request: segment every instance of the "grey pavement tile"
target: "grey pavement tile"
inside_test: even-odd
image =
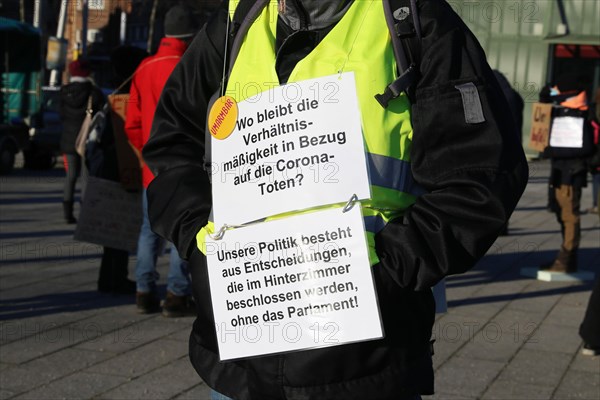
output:
[[[0,248],[0,260],[2,260],[4,265],[3,276],[14,276],[18,274],[19,270],[35,268],[43,273],[49,269],[51,270],[60,268],[67,272],[77,272],[77,266],[82,270],[88,270],[98,265],[102,255],[102,247],[87,244],[82,242],[75,242],[71,239],[60,238],[56,243],[42,242],[37,240],[24,242],[14,241],[8,238],[4,246]],[[31,230],[36,228],[24,229],[24,234],[31,234]]]
[[[167,318],[157,314],[156,316],[158,320],[165,324],[169,326],[174,326],[174,332],[183,330],[188,329],[191,331],[195,318],[195,317],[170,318]]]
[[[117,331],[100,337],[94,341],[83,342],[77,346],[78,348],[119,353],[125,352],[136,348],[160,338],[165,337],[178,330],[182,327],[175,321],[158,316],[156,316],[118,329]]]
[[[551,324],[543,322],[524,345],[524,348],[530,350],[539,350],[553,352],[558,352],[568,354],[575,354],[581,344],[581,340],[578,333],[578,329],[571,327]]]
[[[63,273],[79,272],[77,268],[81,271],[86,271],[98,264],[102,252],[100,247],[89,249],[87,245],[64,238],[60,238],[55,242],[46,242],[38,240],[26,242],[20,242],[7,238],[0,250],[0,259],[6,268],[2,271],[2,277],[17,277],[19,270],[35,268],[43,275],[48,270],[59,270]],[[35,276],[25,276],[21,274],[20,279],[25,280],[35,278]],[[23,234],[32,234],[31,230],[36,228],[30,228]]]
[[[568,368],[572,357],[571,354],[566,354],[558,352],[536,351],[522,349],[502,372],[499,379],[508,380],[525,384],[541,386],[556,387],[560,379]]]
[[[87,318],[70,325],[77,329],[83,331],[88,331],[97,341],[102,335],[107,335],[118,341],[121,338],[127,336],[131,337],[137,329],[129,326],[153,318],[153,316],[136,313],[134,304],[119,304],[101,311]],[[106,300],[110,305],[111,299]],[[114,332],[119,329],[122,332]]]
[[[172,334],[168,336],[168,339],[175,340],[181,342],[188,343],[190,336],[192,328],[193,323],[193,319],[190,319],[190,321],[189,326],[187,326],[181,330]]]
[[[530,285],[530,281],[523,279],[516,279],[508,281],[492,282],[485,285],[481,290],[477,292],[477,297],[484,297],[493,300],[496,296],[500,302],[509,302],[514,296],[515,298]],[[502,279],[501,276],[495,279]]]
[[[597,226],[590,228],[595,230],[587,234],[582,235],[580,246],[581,249],[591,248],[592,249],[598,246],[598,242],[600,241],[599,235],[599,231]],[[592,262],[588,263],[583,263],[579,266],[585,270],[594,270],[594,266],[597,265]]]
[[[436,392],[434,395],[430,396],[422,396],[422,400],[475,400],[475,398],[473,397],[468,397],[461,395],[454,394],[450,393]]]
[[[53,309],[51,303],[44,306],[45,310],[41,311],[34,305],[29,306],[25,304],[22,309],[15,311],[26,317],[11,319],[13,320],[0,321],[0,344],[6,344],[38,333],[43,330],[47,331],[53,328],[64,326],[70,329],[80,329],[80,324],[87,319],[92,318],[103,311],[96,309],[85,309],[75,311],[76,307],[55,305]],[[71,308],[74,311],[59,311],[63,307]]]
[[[187,355],[188,353],[188,344],[185,342],[179,342],[172,340],[161,339],[147,344],[125,353],[120,354],[116,357],[110,359],[95,365],[87,369],[88,372],[100,373],[125,376],[132,378],[137,377],[154,369],[159,368]]]
[[[517,211],[520,215],[514,213],[509,223],[509,234],[516,237],[521,243],[533,244],[530,249],[533,252],[538,252],[546,247],[550,248],[554,251],[554,247],[547,244],[554,236],[557,242],[560,234],[556,222],[549,224],[547,220],[542,218],[546,215],[539,213],[525,213]]]
[[[447,282],[447,301],[457,301],[470,298],[480,289],[477,283],[470,281],[453,281],[451,282]]]
[[[48,283],[44,281],[9,289],[3,290],[0,291],[0,302],[10,304],[10,302],[20,299],[27,298],[34,298],[47,293],[51,294],[53,293],[57,293],[68,288],[68,285],[65,285],[60,282],[53,282],[52,286],[48,285]]]
[[[74,310],[84,310],[88,308],[79,306],[84,302],[97,299],[99,296],[95,289],[93,290],[79,288],[76,290],[67,286],[57,286],[55,287],[51,284],[46,284],[46,289],[33,296],[16,296],[12,298],[7,298],[2,301],[3,308],[2,313],[2,318],[7,319],[23,319],[28,317],[45,315]]]
[[[49,383],[54,380],[65,376],[111,357],[114,357],[114,354],[96,352],[84,350],[72,349],[65,349],[44,357],[4,370],[0,375],[0,387],[11,391],[15,393],[20,393],[28,391],[38,386]]]
[[[436,341],[434,345],[434,349],[435,353],[433,357],[434,368],[438,368],[442,364],[448,360],[456,351],[466,343],[473,339],[476,331],[476,327],[484,325],[485,323],[473,318],[466,317],[452,313],[447,313],[442,316],[434,323],[432,336]]]
[[[501,362],[485,360],[476,360],[468,359],[456,356],[452,358],[438,370],[436,372],[436,388],[441,392],[455,394],[468,397],[478,398],[493,381],[505,365]]]
[[[97,286],[97,281],[98,277],[94,273],[93,275],[86,271],[78,273],[69,274],[51,281],[51,285],[56,281],[60,281],[60,284],[66,286],[70,288],[75,287],[79,291],[84,291],[93,290],[95,293]]]
[[[162,400],[171,398],[195,386],[201,382],[201,378],[198,376],[186,356],[185,357],[126,383],[112,390],[103,393],[98,397],[101,399],[128,399],[133,398],[154,399],[158,399]]]
[[[53,293],[52,288],[53,285],[69,286],[67,281],[73,277],[82,278],[92,278],[97,277],[99,261],[95,259],[93,264],[72,263],[65,265],[56,265],[34,262],[16,266],[21,269],[20,273],[16,272],[12,274],[5,274],[5,270],[1,278],[2,282],[0,290],[7,290],[25,287],[37,283],[47,283],[48,292]],[[24,274],[23,271],[35,271],[35,274]]]
[[[575,399],[596,400],[600,399],[600,375],[592,372],[573,371],[569,371],[563,379],[558,389],[554,394],[553,399],[561,400],[564,399]]]
[[[61,314],[53,314],[34,316],[31,318],[0,321],[0,344],[5,344],[24,339],[31,336],[41,336],[42,332],[46,332],[56,328],[65,327],[65,329],[74,329],[76,328],[68,328],[74,326],[79,321],[85,318],[85,314],[81,315],[78,313],[63,313]]]
[[[582,353],[578,351],[577,355],[574,358],[570,367],[571,370],[594,373],[600,376],[600,356],[596,356],[594,357],[581,354]]]
[[[190,389],[180,394],[173,398],[175,400],[211,400],[210,393],[210,387],[203,383],[202,384],[197,385]]]
[[[49,399],[88,399],[119,385],[127,381],[127,378],[116,376],[78,372],[40,387],[36,389],[20,395],[14,398],[19,400],[32,399],[32,400]],[[140,398],[139,395],[130,398]]]
[[[557,305],[552,310],[546,318],[545,322],[555,325],[559,325],[566,326],[578,329],[583,319],[585,312],[585,306],[583,304],[579,305],[570,305],[572,304],[562,305],[562,298]]]
[[[487,302],[486,297],[481,297],[475,293],[472,297],[466,298],[448,303],[450,312],[455,315],[459,315],[465,318],[483,323],[486,322],[492,318],[501,310],[505,307],[505,304],[498,302]]]
[[[14,260],[2,260],[7,262],[0,273],[0,289],[5,290],[14,286],[20,286],[42,281],[55,279],[68,274],[81,273],[85,273],[91,276],[98,274],[98,265],[100,260],[95,258],[87,260],[76,260],[74,255],[71,259],[66,258],[57,264],[42,262],[35,260],[28,261],[25,265],[13,265]],[[23,274],[23,269],[36,269],[36,274]]]
[[[451,343],[460,342],[466,342],[473,339],[474,332],[478,330],[483,326],[489,322],[489,320],[475,317],[469,317],[456,313],[453,310],[445,314],[436,321],[433,327],[433,337],[440,342],[447,342]]]
[[[488,389],[481,398],[481,400],[546,400],[550,399],[553,391],[553,386],[542,386],[513,381],[500,378],[494,381],[492,385]]]
[[[530,312],[544,313],[545,314],[549,312],[560,299],[560,296],[564,293],[557,292],[556,283],[545,283],[545,285],[539,285],[537,281],[532,280],[532,284],[522,293],[513,300],[507,305],[508,309],[518,310]]]
[[[0,354],[0,362],[17,363],[17,364],[26,362],[36,358],[44,356],[59,350],[73,346],[86,340],[86,337],[79,331],[65,327],[47,330],[42,327],[36,333],[22,340],[16,341],[3,345]]]
[[[489,323],[483,326],[463,348],[461,348],[457,354],[459,357],[480,360],[486,360],[504,362],[509,362],[512,357],[516,354],[522,344],[518,337],[518,332],[511,330],[508,326],[504,326],[491,320]]]
[[[15,394],[2,388],[0,388],[0,400],[3,400],[8,399],[14,396]]]
[[[567,306],[580,307],[587,307],[588,302],[591,295],[591,286],[587,287],[578,287],[579,290],[566,294],[561,300],[561,305]]]
[[[541,324],[546,316],[545,314],[538,312],[531,312],[515,309],[505,308],[492,319],[488,324],[497,324],[502,331],[503,335],[508,335],[514,342],[523,343],[531,339],[535,331]]]

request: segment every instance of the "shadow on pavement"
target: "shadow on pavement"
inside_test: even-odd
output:
[[[0,239],[9,239],[32,238],[52,237],[61,236],[72,236],[74,232],[74,229],[70,229],[68,230],[41,231],[17,232],[4,232],[0,233]]]
[[[4,199],[0,199],[0,205],[24,204],[39,204],[58,203],[62,203],[62,196],[57,196],[55,197],[48,197],[26,198]]]
[[[8,320],[28,318],[61,313],[100,309],[114,307],[129,304],[133,306],[135,303],[135,299],[134,295],[119,295],[105,294],[94,291],[81,291],[76,292],[49,294],[24,298],[10,299],[0,301],[0,320]]]
[[[102,256],[102,250],[98,245],[90,244],[81,242],[84,250],[86,245],[90,250],[85,254],[75,255],[71,253],[63,255],[51,256],[32,256],[29,260],[26,255],[16,259],[8,260],[2,258],[2,266],[27,264],[36,263],[51,263],[56,264],[61,263],[63,264],[68,263],[72,263],[83,260],[87,260],[96,264],[99,264],[99,260]],[[80,243],[79,241],[74,243]]]
[[[2,193],[4,195],[18,195],[22,196],[35,195],[60,195],[64,194],[62,190],[48,190],[34,191],[30,190],[8,191],[3,190]]]
[[[561,295],[570,293],[583,292],[587,291],[591,292],[592,288],[592,282],[583,282],[581,285],[557,288],[525,293],[513,293],[498,295],[487,296],[448,301],[448,307],[457,307],[477,304],[490,303],[503,302],[520,299],[534,298],[548,296]]]
[[[558,251],[536,251],[532,248],[527,251],[511,253],[491,254],[484,257],[474,268],[471,273],[447,277],[446,285],[449,288],[455,288],[492,283],[532,279],[520,275],[521,268],[538,266],[542,263],[551,261]],[[510,293],[448,301],[448,307],[507,301],[519,298],[531,298],[586,291],[591,291],[593,282],[586,282],[566,287],[556,287],[554,283],[548,282],[548,289],[524,293]],[[600,258],[600,249],[584,248],[579,250],[579,269],[595,272],[597,277],[600,273],[600,267],[597,263]]]
[[[561,230],[557,229],[555,230],[537,231],[521,228],[516,228],[514,229],[509,227],[509,233],[520,236],[538,235],[553,234],[559,234]],[[588,227],[584,228],[581,228],[581,232],[594,231],[600,231],[600,227]]]

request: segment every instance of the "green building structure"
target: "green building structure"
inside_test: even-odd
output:
[[[529,140],[531,105],[538,100],[538,95],[543,86],[567,72],[574,73],[581,77],[583,86],[587,88],[588,98],[592,102],[595,91],[600,85],[600,0],[498,0],[494,1],[451,0],[447,1],[475,34],[486,52],[490,65],[504,74],[512,85],[521,95],[525,101],[523,132],[523,142],[526,147]],[[526,148],[527,152],[533,155],[533,151]]]

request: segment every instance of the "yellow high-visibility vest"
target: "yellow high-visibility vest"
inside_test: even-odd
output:
[[[384,109],[374,98],[375,94],[383,92],[387,85],[397,77],[396,63],[384,15],[383,2],[378,0],[360,0],[353,3],[339,22],[313,50],[295,66],[289,78],[288,83],[353,71],[355,75],[371,189],[372,199],[360,201],[367,234],[371,264],[375,265],[379,261],[375,251],[374,235],[382,229],[389,220],[403,215],[406,209],[414,203],[420,191],[413,179],[410,164],[410,153],[413,133],[410,118],[410,103],[404,92]],[[276,62],[275,38],[277,29],[278,7],[276,0],[271,0],[248,30],[231,71],[227,86],[226,93],[238,102],[274,87],[279,81],[275,66]],[[208,225],[197,236],[199,249],[204,250],[204,236],[214,228]],[[240,1],[229,2],[231,17]]]

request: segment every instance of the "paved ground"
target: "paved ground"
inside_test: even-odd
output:
[[[0,179],[0,399],[49,399],[78,398],[125,399],[208,399],[208,389],[195,374],[187,358],[187,341],[192,319],[165,319],[158,315],[142,316],[135,313],[132,297],[102,295],[95,291],[100,247],[72,241],[73,227],[63,224],[61,216],[62,171],[58,168],[49,172],[39,173],[18,170],[12,175]],[[435,358],[437,399],[600,399],[600,357],[593,358],[580,355],[581,342],[577,332],[590,294],[591,283],[546,283],[519,276],[520,268],[551,259],[560,243],[560,232],[553,216],[545,211],[548,163],[533,162],[529,187],[510,223],[510,236],[500,238],[479,265],[469,273],[448,279],[449,312],[438,318],[434,330],[437,341]],[[600,224],[597,216],[583,215],[581,265],[600,274]],[[590,188],[584,191],[583,208],[591,206]],[[167,260],[164,256],[159,267],[165,277]],[[131,256],[130,271],[136,262]]]

